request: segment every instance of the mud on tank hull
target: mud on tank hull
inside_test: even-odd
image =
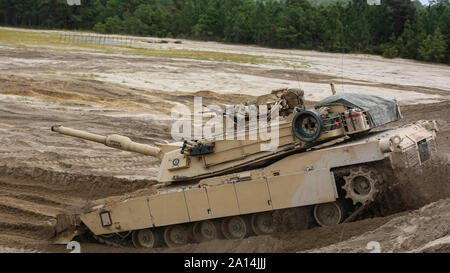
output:
[[[295,215],[298,229],[307,229],[313,221],[322,226],[335,225],[353,219],[384,193],[390,181],[383,178],[383,172],[415,167],[430,159],[436,151],[435,137],[437,130],[436,121],[422,121],[415,123],[371,134],[362,138],[290,155],[263,168],[204,179],[193,185],[165,188],[152,195],[125,198],[119,202],[102,204],[93,208],[84,214],[73,216],[59,215],[56,231],[57,235],[55,242],[65,243],[84,230],[100,240],[114,244],[132,244],[137,247],[179,246],[191,242],[224,238],[229,239],[243,238],[252,234],[268,234],[276,231],[278,222],[287,220],[281,218],[285,215]]]

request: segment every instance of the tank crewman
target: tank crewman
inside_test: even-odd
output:
[[[281,113],[284,117],[292,113],[296,107],[301,109],[305,109],[304,95],[304,91],[302,89],[298,88],[287,88],[283,93],[281,97],[282,100],[281,105],[282,106]]]

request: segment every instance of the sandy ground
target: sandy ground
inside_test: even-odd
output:
[[[432,253],[441,252],[450,253],[450,199],[445,199],[430,204],[410,213],[395,218],[389,221],[385,224],[371,231],[369,231],[345,241],[312,251],[313,252],[343,252],[347,253],[358,252],[367,252],[369,248],[373,251],[377,251],[370,246],[370,242],[377,242],[379,247],[378,251],[387,253],[398,252],[409,252],[413,253],[422,252],[428,252]]]
[[[353,92],[377,94],[389,98],[396,99],[405,104],[433,102],[448,98],[450,71],[449,65],[431,64],[401,59],[387,59],[377,56],[354,54],[340,54],[309,51],[272,49],[260,47],[184,40],[182,44],[175,44],[173,39],[167,39],[169,44],[147,43],[147,41],[158,41],[154,38],[125,37],[133,41],[131,49],[154,50],[161,52],[178,51],[186,52],[181,58],[162,58],[131,55],[124,56],[111,53],[99,53],[98,50],[82,51],[67,43],[67,50],[56,52],[30,46],[18,49],[14,44],[5,44],[3,48],[7,53],[3,55],[0,47],[0,65],[10,73],[32,75],[50,73],[62,74],[67,73],[95,73],[97,81],[115,83],[139,89],[168,91],[193,92],[205,90],[226,94],[234,93],[258,95],[262,95],[281,87],[303,87],[306,91],[306,98],[315,101],[322,99],[330,94],[329,82],[334,82],[339,92]],[[204,58],[200,60],[196,58],[197,52],[227,53],[232,57],[255,58],[239,63],[231,61],[219,63]],[[59,35],[59,32],[48,31],[45,33]],[[9,30],[9,28],[0,28],[0,30]],[[11,49],[17,54],[11,54]]]
[[[159,162],[153,158],[116,150],[94,143],[58,135],[50,131],[50,125],[60,124],[101,134],[121,134],[143,143],[170,141],[171,108],[179,103],[192,106],[194,95],[202,96],[205,104],[232,104],[254,99],[280,87],[303,87],[310,105],[315,101],[329,95],[329,82],[335,81],[338,92],[364,92],[398,99],[402,105],[404,119],[393,126],[423,119],[436,119],[441,130],[437,139],[442,159],[429,164],[423,172],[404,174],[404,183],[393,198],[400,200],[393,214],[346,224],[331,228],[318,228],[249,238],[242,240],[189,245],[179,249],[144,250],[155,252],[244,252],[353,251],[366,252],[367,239],[381,242],[382,251],[392,252],[423,251],[448,251],[448,218],[450,190],[448,158],[450,154],[450,88],[450,67],[399,59],[389,60],[374,56],[334,54],[292,50],[279,50],[248,46],[191,41],[183,41],[183,45],[167,44],[150,44],[142,41],[133,43],[136,48],[157,47],[163,50],[174,48],[253,55],[268,59],[271,63],[253,64],[172,58],[137,56],[60,50],[0,42],[0,252],[66,252],[65,247],[50,245],[56,213],[81,211],[90,201],[100,198],[154,188]],[[143,250],[116,248],[86,242],[82,247],[83,252],[139,252]],[[79,75],[96,75],[87,78]]]

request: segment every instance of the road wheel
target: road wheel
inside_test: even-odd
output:
[[[338,202],[330,202],[332,203],[327,203],[319,204],[315,205],[314,210],[314,215],[315,219],[320,226],[332,226],[336,225],[340,223],[344,220],[344,210],[342,205]]]
[[[141,230],[137,230],[133,231],[132,236],[132,241],[133,245],[137,248],[154,248],[160,245],[161,241],[161,236],[157,230],[155,229],[143,229]]]
[[[235,217],[224,218],[226,219],[222,220],[221,227],[223,235],[228,239],[241,239],[246,237],[246,236],[249,232],[249,226],[247,222],[243,217],[239,216],[233,216]]]
[[[258,235],[272,234],[275,230],[274,220],[273,217],[273,213],[271,212],[265,212],[263,213],[259,213],[252,215],[251,220],[251,226],[254,233]]]
[[[208,221],[203,221],[195,223],[193,226],[193,234],[195,241],[200,242],[209,241],[214,240],[219,238],[219,233],[220,231],[215,222],[207,220]]]
[[[317,139],[321,135],[323,128],[323,120],[317,112],[313,110],[302,110],[297,112],[294,117],[292,122],[292,126],[293,130],[295,136],[302,141],[307,142],[311,142]]]
[[[176,247],[186,245],[189,241],[189,235],[188,231],[186,227],[182,225],[177,225],[173,226],[169,226],[164,229],[164,241],[168,247]]]

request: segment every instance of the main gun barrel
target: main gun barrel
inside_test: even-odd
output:
[[[106,146],[127,151],[134,152],[155,157],[159,158],[161,160],[162,155],[160,148],[149,145],[134,142],[129,138],[124,136],[118,135],[112,135],[104,136],[83,131],[61,126],[59,125],[51,126],[51,130],[58,133],[83,139],[104,144]]]

